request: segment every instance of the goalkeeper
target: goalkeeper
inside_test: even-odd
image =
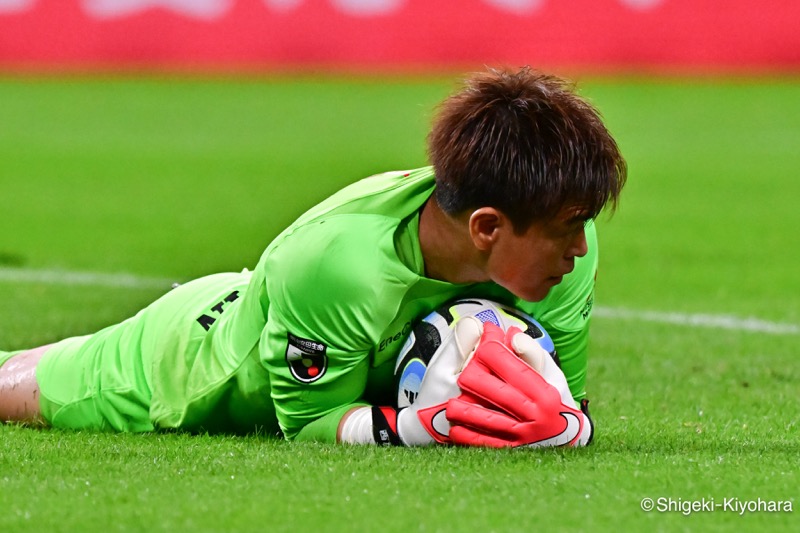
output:
[[[588,333],[598,256],[593,220],[608,203],[615,205],[626,178],[626,166],[616,144],[594,108],[561,79],[525,68],[477,73],[441,104],[427,141],[432,167],[376,175],[352,184],[303,214],[269,245],[253,271],[212,275],[178,286],[128,320],[90,335],[72,338],[31,350],[0,353],[0,420],[45,424],[54,427],[138,432],[167,429],[243,433],[259,431],[297,440],[427,444],[434,441],[416,417],[392,409],[394,363],[414,320],[458,296],[483,297],[513,305],[536,317],[553,337],[572,398],[584,399]],[[423,383],[440,404],[458,395],[458,391]]]

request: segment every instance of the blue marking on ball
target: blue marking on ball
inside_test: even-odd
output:
[[[400,389],[411,405],[414,403],[419,393],[421,384],[427,368],[425,364],[420,359],[412,359],[406,366],[402,373],[400,380]]]
[[[500,321],[498,317],[492,309],[486,309],[474,315],[478,319],[483,323],[490,322],[496,325],[496,326],[501,327]]]

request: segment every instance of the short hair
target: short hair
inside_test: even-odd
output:
[[[572,84],[561,78],[524,67],[516,71],[491,69],[468,78],[463,88],[443,101],[440,105],[428,138],[428,153],[436,175],[435,199],[446,213],[454,215],[483,206],[496,207],[510,218],[516,232],[524,231],[534,222],[554,217],[564,206],[584,205],[590,218],[595,218],[609,201],[615,209],[627,176],[627,167],[615,141],[603,123],[599,113],[589,102],[577,95]]]

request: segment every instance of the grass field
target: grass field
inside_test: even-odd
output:
[[[800,209],[800,80],[587,79],[580,87],[600,107],[629,161],[630,178],[619,213],[600,220],[601,260],[588,387],[598,428],[596,443],[584,450],[507,451],[451,449],[384,449],[295,444],[255,437],[90,434],[0,426],[0,531],[554,531],[597,530],[798,531],[800,513],[737,512],[721,507],[734,501],[788,501],[799,507],[800,404],[798,400],[800,328]],[[424,138],[433,105],[453,87],[449,79],[276,79],[272,80],[106,79],[0,79],[0,349],[18,349],[92,331],[131,315],[167,289],[170,281],[252,266],[270,239],[306,208],[351,180],[382,170],[424,165]],[[677,506],[705,499],[722,506],[712,512],[644,512],[642,498],[671,498]]]

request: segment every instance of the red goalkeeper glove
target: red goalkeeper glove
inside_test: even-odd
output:
[[[398,410],[391,407],[372,407],[372,424],[374,441],[380,444],[387,444],[413,446],[422,446],[438,443],[450,443],[448,435],[450,427],[445,415],[448,401],[462,393],[457,384],[459,374],[481,337],[482,327],[479,320],[468,316],[457,321],[449,337],[445,339],[430,361],[420,387],[416,400],[411,406]]]
[[[516,328],[510,328],[507,333],[487,322],[480,342],[472,360],[466,366],[456,382],[464,393],[448,402],[446,415],[451,424],[449,436],[453,443],[470,446],[507,447],[528,446],[538,447],[553,446],[575,446],[589,444],[592,434],[592,425],[589,417],[576,407],[563,374],[549,355],[532,339]]]

